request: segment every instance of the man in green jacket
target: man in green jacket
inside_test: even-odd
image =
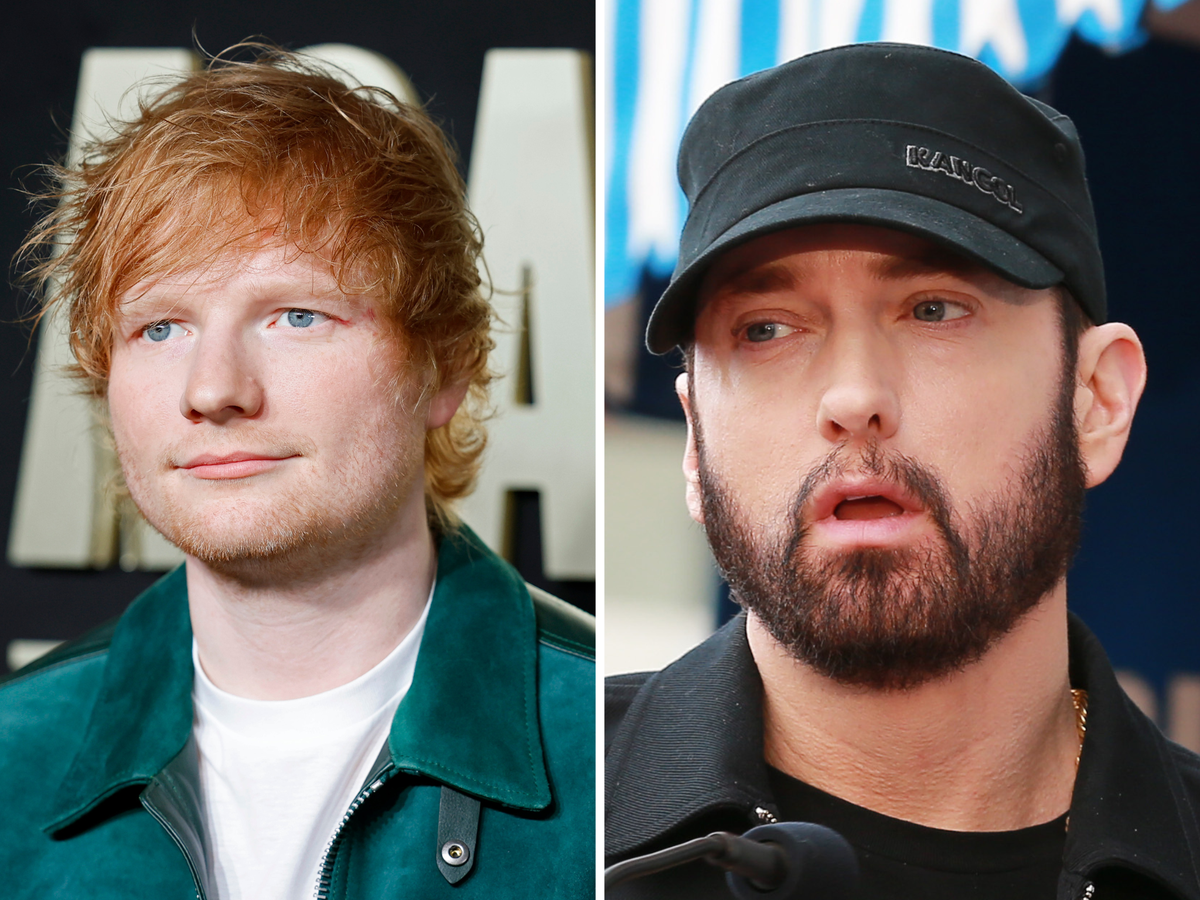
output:
[[[590,897],[594,882],[593,640],[591,618],[528,586],[456,519],[449,504],[471,490],[485,438],[491,311],[480,290],[478,232],[447,140],[424,113],[377,90],[353,90],[295,57],[270,51],[252,63],[218,61],[166,91],[74,169],[59,171],[60,207],[30,239],[50,304],[66,304],[76,375],[107,407],[125,484],[147,521],[185,552],[187,562],[139,597],[121,619],[19,672],[0,689],[4,893],[16,897],[160,898],[433,897],[451,892],[488,897]]]

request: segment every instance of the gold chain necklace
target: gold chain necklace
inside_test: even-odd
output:
[[[1076,725],[1079,742],[1079,750],[1076,757],[1075,766],[1077,773],[1087,727],[1088,703],[1088,695],[1086,690],[1072,688],[1071,693],[1076,716]]]
[[[1076,727],[1079,740],[1079,749],[1076,756],[1075,769],[1077,775],[1082,752],[1083,744],[1087,729],[1088,695],[1086,690],[1071,688],[1071,695],[1076,717]],[[1069,814],[1065,821],[1065,828],[1069,831]]]

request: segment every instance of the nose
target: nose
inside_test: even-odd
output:
[[[899,399],[895,387],[896,372],[891,349],[881,337],[863,333],[855,333],[832,338],[821,351],[826,356],[825,383],[818,411],[818,430],[827,441],[838,443],[860,439],[883,439],[893,436],[899,428],[901,416]]]
[[[253,417],[260,411],[263,401],[262,387],[253,369],[247,350],[237,335],[230,333],[210,333],[199,338],[195,347],[192,364],[181,400],[181,411],[185,417],[195,422],[206,420],[218,424],[240,417]]]

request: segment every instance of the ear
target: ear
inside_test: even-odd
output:
[[[456,381],[444,385],[435,393],[428,407],[426,422],[426,430],[433,430],[448,424],[464,400],[469,386],[467,381]]]
[[[699,474],[698,450],[695,438],[695,432],[688,388],[688,373],[682,373],[677,378],[675,387],[687,421],[687,434],[685,451],[682,464],[682,469],[686,484],[686,503],[690,515],[699,524],[704,525],[703,500]]]
[[[1145,384],[1146,364],[1142,346],[1134,330],[1123,323],[1108,323],[1088,329],[1080,338],[1075,399],[1075,412],[1081,455],[1086,468],[1088,488],[1100,484],[1110,476],[1121,459],[1129,434],[1136,408]]]

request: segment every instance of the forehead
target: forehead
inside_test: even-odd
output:
[[[232,246],[219,247],[198,258],[183,258],[165,270],[149,273],[125,290],[119,298],[120,313],[145,302],[166,298],[180,299],[197,299],[216,294],[226,298],[234,296],[247,299],[260,295],[283,294],[296,298],[333,296],[344,294],[337,272],[329,261],[318,254],[305,251],[292,244],[264,238]]]
[[[850,224],[817,224],[763,235],[722,255],[706,272],[698,289],[698,316],[713,299],[723,295],[747,293],[774,293],[798,286],[808,278],[831,272],[861,275],[881,282],[924,279],[960,282],[1011,302],[1026,302],[1038,293],[1020,287],[980,264],[922,237],[888,228]]]

